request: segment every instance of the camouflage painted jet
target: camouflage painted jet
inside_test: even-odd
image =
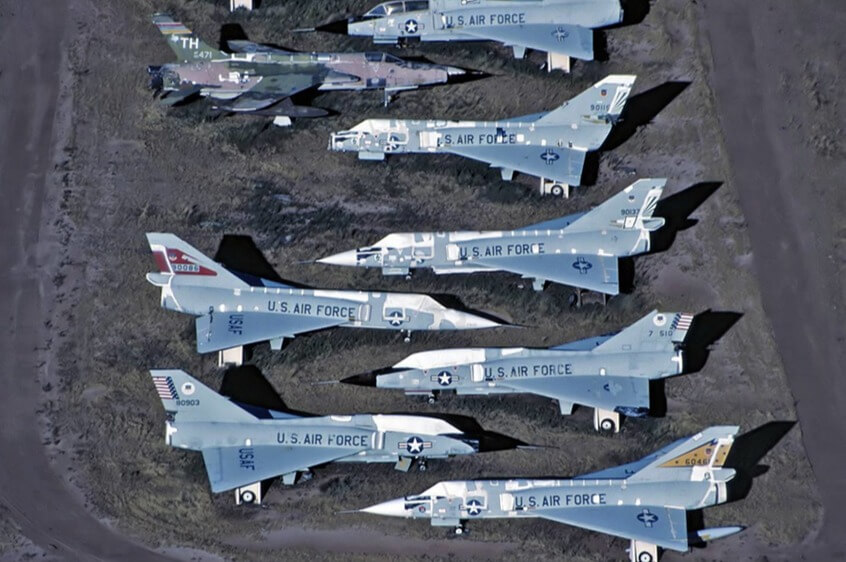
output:
[[[317,30],[343,33],[356,36],[371,36],[375,43],[392,44],[410,40],[431,41],[496,41],[513,48],[515,58],[523,58],[527,49],[547,52],[547,69],[570,70],[570,57],[583,60],[594,60],[593,29],[614,25],[623,21],[623,10],[618,0],[407,0],[386,2],[376,6],[361,16],[316,27]]]
[[[638,461],[570,479],[532,479],[441,481],[418,495],[406,496],[368,507],[359,511],[380,515],[430,520],[432,526],[452,526],[458,535],[464,532],[464,522],[477,519],[506,518],[510,519],[541,518],[631,540],[630,559],[634,562],[655,562],[658,558],[658,547],[685,553],[692,545],[728,536],[744,529],[738,526],[713,528],[696,531],[688,530],[687,513],[728,501],[727,483],[736,475],[735,469],[724,466],[738,429],[734,426],[717,426],[708,428],[692,437],[681,439]]]
[[[422,86],[446,83],[450,78],[465,75],[461,68],[406,61],[382,52],[352,53],[298,53],[241,40],[227,42],[233,54],[217,50],[205,43],[184,25],[163,14],[155,14],[152,19],[178,58],[180,62],[148,67],[152,89],[166,92],[165,103],[175,104],[197,94],[216,99],[219,108],[227,111],[286,117],[318,117],[328,114],[325,110],[308,106],[294,106],[289,96],[313,88],[323,91],[346,90],[384,89],[386,106],[392,94]]]
[[[636,76],[610,75],[555,110],[497,121],[470,121],[367,119],[349,130],[331,134],[329,150],[357,152],[361,160],[383,160],[387,154],[416,153],[439,153],[454,154],[487,163],[492,167],[500,168],[502,180],[510,181],[515,171],[541,177],[541,193],[568,196],[570,185],[580,185],[587,152],[599,149],[608,136],[623,110]]]
[[[225,268],[172,234],[148,233],[147,238],[160,272],[147,274],[148,281],[161,289],[161,307],[196,316],[197,351],[201,353],[219,351],[269,340],[272,349],[279,350],[285,338],[292,338],[299,334],[335,327],[368,328],[401,331],[407,334],[420,330],[462,330],[497,327],[500,323],[467,312],[446,308],[431,297],[422,294],[310,289],[299,288]]]
[[[320,263],[348,266],[381,268],[384,275],[410,275],[412,270],[427,268],[438,274],[450,274],[501,271],[515,273],[533,281],[533,288],[539,291],[550,281],[611,295],[619,294],[619,259],[650,251],[650,233],[664,226],[664,218],[652,217],[666,181],[662,179],[642,179],[627,187],[620,193],[588,212],[575,214],[509,231],[477,231],[393,233],[372,245],[318,259]]]
[[[594,425],[597,430],[619,432],[621,415],[644,418],[650,411],[650,381],[683,374],[685,368],[683,343],[694,318],[691,314],[653,311],[637,322],[617,333],[584,339],[546,349],[528,348],[458,348],[433,350],[412,354],[390,368],[342,379],[343,383],[389,389],[401,389],[408,395],[427,395],[432,403],[438,393],[451,392],[461,395],[535,394],[557,400],[562,416],[571,414],[575,405],[594,408]]]
[[[479,434],[466,433],[454,425],[437,417],[414,415],[374,415],[366,414],[315,416],[311,417],[239,403],[217,393],[181,370],[151,370],[152,380],[166,412],[166,441],[169,446],[202,452],[212,492],[216,493],[234,489],[249,488],[256,483],[280,476],[285,484],[294,484],[299,473],[308,473],[312,467],[332,462],[371,463],[394,463],[398,470],[407,471],[414,461],[422,471],[427,460],[516,447],[521,443],[501,435],[483,431]],[[254,491],[239,490],[239,503],[251,503],[257,499]]]

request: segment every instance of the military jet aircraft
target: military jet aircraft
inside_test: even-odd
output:
[[[650,251],[650,233],[664,226],[664,218],[652,217],[666,181],[662,179],[641,179],[589,212],[575,214],[509,231],[478,231],[393,233],[372,245],[318,259],[319,263],[347,266],[381,268],[384,275],[410,275],[412,270],[427,268],[438,274],[450,274],[501,271],[513,273],[532,279],[534,289],[540,291],[550,281],[611,295],[620,294],[619,259]]]
[[[221,396],[182,370],[151,370],[152,381],[166,411],[166,441],[169,446],[202,452],[212,493],[238,489],[238,503],[253,503],[259,497],[252,486],[262,481],[281,476],[284,484],[295,484],[298,474],[307,473],[313,467],[332,462],[369,463],[394,463],[398,470],[407,471],[414,462],[424,471],[427,459],[438,459],[517,447],[521,442],[491,432],[467,433],[441,418],[417,415],[347,415],[305,416],[237,402]]]
[[[152,89],[166,92],[165,103],[175,104],[195,95],[207,96],[215,99],[220,110],[282,117],[274,123],[281,125],[290,124],[290,117],[318,117],[328,114],[325,110],[308,106],[295,106],[289,97],[313,87],[320,91],[382,89],[386,105],[394,93],[423,86],[446,83],[450,78],[464,75],[465,71],[459,68],[404,60],[383,52],[349,53],[298,53],[242,40],[228,41],[227,46],[235,53],[231,54],[210,47],[181,23],[164,14],[155,14],[153,21],[178,57],[180,62],[148,67]]]
[[[362,160],[383,160],[387,154],[416,153],[446,153],[467,157],[500,169],[502,180],[510,181],[516,171],[540,177],[541,193],[568,197],[570,185],[579,185],[587,153],[600,148],[623,110],[636,77],[624,75],[610,75],[553,111],[494,121],[468,121],[367,119],[349,130],[333,133],[329,145],[330,150],[356,152]]]
[[[571,414],[575,405],[594,408],[594,425],[597,430],[619,432],[621,415],[641,418],[650,412],[650,381],[683,374],[685,368],[683,343],[695,317],[690,314],[652,311],[637,322],[617,333],[584,339],[546,349],[528,348],[458,348],[433,350],[412,354],[390,368],[341,379],[343,383],[389,389],[401,389],[408,395],[426,395],[433,403],[438,393],[453,392],[460,395],[496,395],[520,393],[541,395],[558,401],[562,416]]]
[[[741,531],[743,527],[735,526],[689,531],[686,512],[724,503],[728,500],[727,484],[736,474],[735,469],[724,466],[738,429],[734,426],[717,426],[708,428],[692,437],[681,439],[638,461],[570,479],[530,479],[442,481],[421,493],[392,500],[365,508],[359,511],[380,515],[430,520],[432,526],[452,526],[458,535],[464,532],[464,522],[477,519],[508,518],[541,518],[631,540],[630,559],[634,562],[655,562],[658,558],[658,547],[686,553],[691,545],[724,537]]]
[[[197,351],[201,353],[219,351],[269,340],[272,349],[279,350],[285,338],[292,338],[299,334],[334,327],[370,328],[400,331],[407,334],[420,330],[464,330],[496,327],[502,324],[477,315],[445,307],[429,296],[419,294],[337,290],[305,289],[227,269],[209,258],[173,234],[148,233],[147,238],[160,272],[147,274],[147,281],[161,289],[161,307],[196,316]]]
[[[512,48],[515,58],[523,58],[528,48],[547,52],[547,70],[558,69],[570,71],[570,57],[582,60],[594,60],[593,29],[614,25],[623,21],[623,10],[619,0],[472,0],[407,0],[386,2],[378,5],[359,17],[329,23],[315,28],[317,30],[372,37],[375,43],[392,44],[410,40],[431,41],[496,41]]]

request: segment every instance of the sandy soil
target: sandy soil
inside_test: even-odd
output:
[[[88,510],[110,526],[174,557],[206,556],[203,551],[244,560],[279,559],[280,551],[300,559],[383,559],[461,557],[498,558],[516,553],[538,559],[604,560],[624,557],[624,542],[542,521],[476,524],[469,539],[454,540],[424,524],[335,513],[423,489],[441,479],[511,475],[570,475],[635,459],[672,439],[711,424],[736,423],[749,430],[769,421],[796,419],[796,411],[754,275],[760,266],[721,132],[709,74],[716,59],[700,26],[700,8],[682,0],[657,2],[642,24],[608,32],[609,62],[578,65],[572,76],[550,75],[492,45],[432,46],[406,52],[499,75],[484,81],[404,94],[385,111],[377,93],[321,95],[313,103],[342,113],[282,130],[251,118],[214,118],[204,103],[168,110],[154,103],[146,86],[145,65],[171,61],[171,53],[147,18],[154,10],[167,9],[211,40],[222,22],[239,21],[254,39],[305,50],[365,49],[368,42],[323,35],[293,35],[290,29],[341,13],[348,2],[266,2],[252,15],[229,16],[221,3],[141,0],[90,4],[77,0],[89,12],[77,20],[66,62],[73,75],[73,120],[61,145],[55,215],[47,215],[45,234],[65,244],[51,281],[58,306],[50,312],[51,353],[38,375],[52,384],[40,393],[50,436],[48,452],[69,477],[67,486],[41,459],[45,479],[63,484],[52,490],[74,514]],[[413,352],[444,345],[549,345],[622,327],[651,309],[740,311],[745,316],[721,339],[702,372],[667,383],[668,417],[629,422],[618,437],[594,435],[587,410],[562,419],[551,402],[533,397],[442,400],[436,410],[473,416],[486,428],[557,448],[486,455],[437,463],[426,474],[398,474],[389,467],[328,466],[310,482],[292,488],[272,487],[264,509],[236,509],[229,494],[210,496],[200,455],[172,450],[164,444],[162,410],[145,369],[172,366],[188,370],[213,386],[220,384],[213,358],[196,356],[190,319],[158,309],[156,292],[142,277],[153,265],[142,233],[153,230],[172,231],[211,253],[224,233],[250,234],[283,277],[315,286],[377,288],[458,295],[466,305],[514,319],[531,328],[468,334],[416,334],[411,345],[388,333],[334,330],[296,339],[280,354],[258,346],[254,358],[291,407],[317,413],[368,411],[433,411],[427,404],[367,388],[315,387],[311,383],[386,366]],[[444,278],[422,275],[407,282],[364,272],[296,264],[401,229],[505,228],[551,218],[597,204],[632,181],[631,167],[641,176],[668,177],[668,194],[704,181],[724,182],[694,213],[697,224],[679,233],[669,250],[637,260],[634,291],[603,306],[568,308],[569,289],[555,286],[540,294],[518,288],[518,279],[500,274]],[[411,156],[376,165],[325,151],[328,135],[368,116],[490,118],[531,113],[556,106],[612,71],[640,74],[635,94],[678,80],[691,83],[647,124],[600,159],[597,181],[566,202],[538,198],[528,178],[509,185],[483,165],[456,158]],[[775,556],[811,537],[819,525],[821,504],[802,443],[802,428],[795,427],[764,460],[769,470],[759,477],[746,500],[706,511],[707,525],[750,524],[748,531],[686,556],[685,560],[727,559],[734,551]],[[36,504],[13,516],[24,534],[42,549],[50,545],[31,513],[45,512]],[[35,384],[19,403],[31,413],[40,392]],[[79,515],[81,536],[97,521]],[[4,491],[23,477],[18,469],[1,487]]]

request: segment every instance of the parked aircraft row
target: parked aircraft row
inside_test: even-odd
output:
[[[235,490],[237,503],[260,502],[263,482],[278,477],[289,486],[325,463],[393,463],[398,470],[425,469],[427,460],[521,447],[527,444],[451,416],[365,414],[314,416],[290,411],[279,401],[268,404],[230,391],[217,393],[181,370],[153,370],[150,376],[167,413],[166,440],[169,445],[202,452],[212,492]],[[738,427],[716,426],[671,444],[638,461],[573,478],[447,481],[419,493],[362,508],[363,513],[430,520],[432,525],[453,527],[459,535],[470,519],[539,517],[629,539],[631,561],[652,562],[661,548],[684,551],[696,543],[737,533],[741,527],[689,529],[687,512],[732,500],[728,484],[737,474],[728,462]],[[580,406],[593,409],[595,430],[618,433],[623,417],[643,417],[652,412],[654,382],[699,370],[701,363],[688,361],[696,345],[689,336],[699,318],[690,313],[654,311],[621,331],[541,349],[525,347],[440,349],[413,354],[391,366],[333,381],[426,396],[432,404],[441,393],[489,396],[532,394],[555,400],[563,416]],[[242,351],[244,346],[268,342],[274,351],[299,334],[341,327],[400,331],[408,342],[412,332],[510,327],[507,323],[483,313],[446,306],[433,297],[416,293],[308,288],[213,259],[171,233],[146,234],[159,270],[146,276],[161,292],[161,307],[194,316],[198,353]],[[440,274],[499,272],[519,275],[540,292],[549,281],[613,296],[621,292],[620,260],[651,252],[655,236],[668,225],[657,213],[666,179],[639,179],[594,209],[510,230],[394,232],[374,243],[314,260],[325,265],[379,268],[384,275],[409,276],[421,268]],[[220,111],[272,116],[277,125],[291,125],[291,117],[326,116],[324,109],[294,103],[293,96],[305,91],[381,89],[386,106],[397,92],[485,76],[464,68],[403,59],[386,53],[300,53],[237,38],[216,50],[167,14],[155,14],[153,20],[179,61],[149,68],[151,86],[166,104],[174,106],[199,96],[212,98]],[[636,76],[610,75],[559,107],[542,113],[489,121],[426,119],[369,119],[329,137],[329,150],[355,152],[361,160],[376,160],[402,153],[452,154],[489,164],[510,181],[516,171],[539,178],[541,192],[568,197],[570,186],[581,184],[588,153],[601,149],[624,114]],[[531,49],[547,53],[546,70],[570,70],[570,58],[594,59],[594,29],[616,26],[626,18],[618,0],[393,0],[361,14],[308,29],[371,37],[376,44],[416,41],[496,41],[512,48],[517,59]]]

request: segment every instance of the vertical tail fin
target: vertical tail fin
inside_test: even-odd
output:
[[[633,464],[639,465],[636,471],[628,480],[633,481],[700,481],[710,477],[713,471],[728,471],[721,475],[726,478],[713,478],[717,480],[729,479],[734,472],[730,469],[723,468],[739,428],[735,426],[712,426],[693,436],[678,441]]]
[[[150,370],[154,386],[163,404],[165,411],[173,415],[172,423],[187,422],[234,422],[253,421],[257,418],[211,389],[182,370]]]
[[[567,228],[575,231],[589,229],[591,230],[613,228],[654,231],[664,225],[664,219],[652,216],[663,191],[667,179],[641,179],[628,186],[622,191],[580,217]]]
[[[630,352],[673,351],[676,343],[682,343],[693,321],[694,315],[689,313],[672,313],[660,312],[656,311],[651,312],[644,317],[594,348],[595,352],[609,353]]]
[[[550,125],[565,125],[582,121],[606,123],[616,121],[622,112],[636,77],[632,75],[610,75],[580,94],[537,120],[537,124]]]
[[[180,61],[210,60],[217,58],[228,58],[227,54],[213,48],[203,41],[182,23],[174,21],[169,15],[162,13],[152,15],[152,21],[163,35],[168,38],[168,43]]]
[[[234,288],[245,287],[249,285],[224,267],[206,256],[189,244],[173,234],[167,233],[147,233],[148,242],[159,268],[159,273],[151,273],[147,275],[148,281],[157,286],[172,285],[172,279],[189,280],[186,284],[200,286]]]

